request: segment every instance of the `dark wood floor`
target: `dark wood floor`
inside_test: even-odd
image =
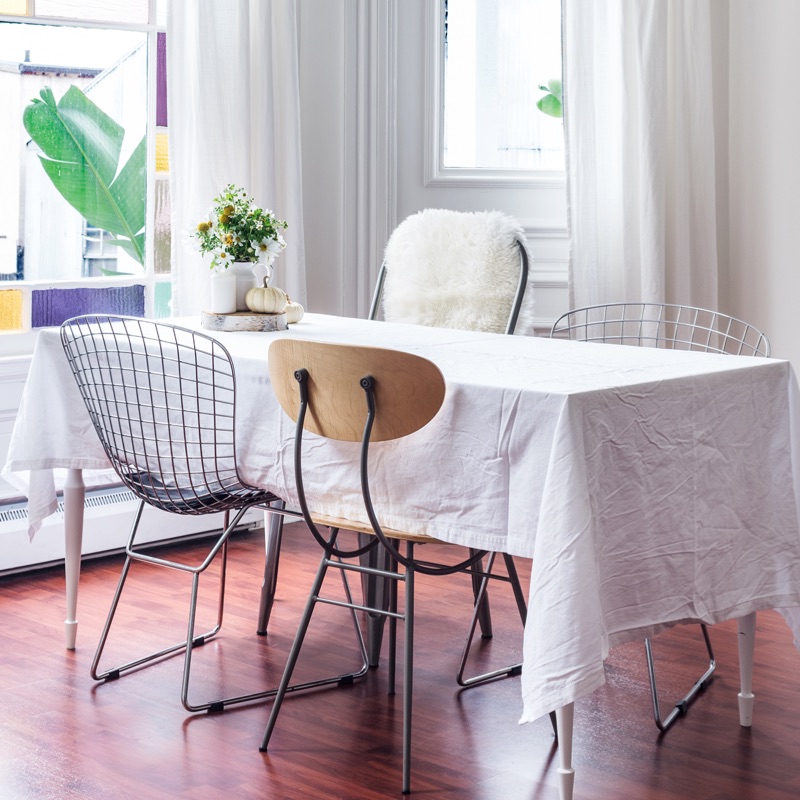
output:
[[[88,669],[122,559],[115,557],[85,564],[82,576],[77,650],[63,648],[63,575],[58,569],[0,579],[3,643],[0,665],[3,711],[0,723],[0,796],[5,800],[107,800],[187,798],[386,798],[400,795],[401,695],[387,697],[385,664],[352,687],[295,695],[286,700],[268,755],[257,751],[270,707],[265,702],[212,715],[188,715],[178,702],[182,658],[172,658],[108,684],[94,684]],[[643,650],[639,644],[616,648],[607,664],[607,686],[576,704],[576,798],[656,800],[793,800],[800,796],[800,659],[784,621],[774,611],[759,614],[755,680],[756,708],[752,730],[738,727],[736,631],[732,622],[712,630],[719,665],[717,677],[677,726],[661,738],[652,722]],[[518,677],[459,693],[452,678],[468,616],[469,585],[460,577],[419,580],[415,689],[413,791],[418,798],[462,798],[466,800],[555,799],[557,756],[547,718],[521,727]],[[218,691],[240,692],[277,682],[317,557],[307,532],[295,524],[289,528],[282,563],[280,596],[268,637],[253,636],[264,545],[256,533],[234,541],[225,625],[219,637],[197,652],[193,699],[201,700]],[[140,566],[131,582],[127,610],[119,621],[125,630],[109,644],[110,658],[181,635],[188,587],[186,576]],[[694,680],[689,664],[702,662],[699,638],[692,628],[670,631],[654,640],[666,695],[679,693]],[[325,660],[331,672],[353,663],[339,643],[349,630],[341,610],[324,609],[300,661],[307,676]],[[482,648],[487,658],[511,660],[519,638],[511,609],[497,589],[493,596],[496,636]]]

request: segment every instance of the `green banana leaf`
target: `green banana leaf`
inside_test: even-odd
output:
[[[44,154],[39,156],[42,166],[57,190],[91,225],[107,231],[116,237],[115,242],[140,263],[144,265],[144,239],[146,184],[146,143],[144,137],[118,172],[124,129],[100,109],[75,86],[71,86],[57,104],[50,88],[46,86],[23,112],[23,122],[28,133]]]

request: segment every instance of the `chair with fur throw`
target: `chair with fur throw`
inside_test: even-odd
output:
[[[533,332],[533,295],[528,291],[528,256],[522,227],[515,219],[498,211],[464,212],[442,209],[426,209],[410,216],[397,226],[387,243],[370,311],[370,319],[377,320],[382,309],[384,321],[509,334],[529,334]],[[493,637],[487,590],[487,580],[479,571],[473,575],[474,611],[457,676],[458,683],[466,688],[506,675],[518,674],[519,664],[469,678],[464,677],[465,666],[478,620],[484,640]],[[371,614],[368,618],[370,663],[376,665],[380,646],[383,617]],[[504,555],[505,564],[523,622],[526,611],[514,564],[510,556]],[[386,591],[386,586],[372,579],[364,582],[364,591],[374,604],[381,604],[374,596]],[[490,554],[486,570],[490,574],[496,554]]]
[[[528,291],[528,259],[522,227],[515,219],[498,211],[460,212],[443,209],[426,209],[408,217],[395,229],[387,244],[370,312],[370,319],[377,319],[382,301],[383,318],[387,321],[412,323],[431,326],[503,333],[529,334],[533,332],[533,294]]]

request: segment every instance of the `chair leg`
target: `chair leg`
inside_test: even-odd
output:
[[[372,609],[388,609],[390,588],[395,582],[370,572],[366,572],[361,577],[364,605]],[[386,616],[375,611],[368,611],[366,615],[367,647],[370,667],[375,667],[379,665],[384,628]],[[384,548],[377,547],[364,554],[360,558],[360,563],[371,570],[390,570],[392,559]],[[373,538],[370,534],[358,533],[358,546],[361,547]]]
[[[358,623],[349,587],[344,572],[342,574],[347,603],[335,603],[350,608],[362,658],[362,665],[359,671],[324,679],[311,681],[300,684],[290,685],[290,681],[317,602],[321,602],[320,591],[329,567],[338,565],[323,555],[313,582],[311,590],[278,688],[270,693],[275,697],[259,750],[266,753],[283,701],[287,693],[331,684],[350,685],[354,679],[365,675],[369,668],[366,647]]]
[[[121,597],[123,589],[136,556],[128,555],[126,558],[93,660],[90,670],[91,678],[100,681],[109,681],[117,679],[124,673],[187,648],[187,641],[180,642],[110,669],[100,672],[99,665]],[[196,647],[217,634],[221,628],[224,599],[225,569],[227,554],[227,540],[222,546],[222,567],[217,621],[212,629],[194,638]],[[144,505],[142,501],[137,511],[129,541],[129,549],[133,544]]]
[[[478,620],[481,630],[481,638],[487,639],[492,638],[493,632],[489,599],[487,588],[484,584],[483,580],[479,574],[472,574],[471,578],[475,600],[474,605],[478,610]],[[474,566],[479,570],[483,570],[482,559]],[[470,548],[470,556],[476,555],[477,550]],[[479,602],[479,597],[484,598]]]
[[[645,638],[645,646],[648,670],[650,680],[654,717],[656,726],[662,733],[667,731],[678,718],[686,714],[689,705],[700,691],[704,689],[714,674],[716,666],[715,659],[706,624],[700,624],[709,659],[709,666],[703,674],[694,684],[690,690],[675,706],[671,712],[666,718],[662,720],[658,697],[654,663],[652,652],[651,642],[649,638]]]
[[[404,644],[403,717],[403,753],[402,776],[402,794],[410,794],[412,713],[413,685],[413,655],[414,633],[414,600],[415,572],[413,566],[406,568],[405,579]],[[407,554],[409,561],[413,562],[414,543],[410,540],[407,544]]]
[[[468,688],[501,678],[519,675],[522,667],[521,663],[511,665],[469,678],[464,678],[465,669],[478,621],[480,617],[481,608],[487,598],[486,593],[490,576],[496,580],[507,580],[510,584],[514,593],[515,599],[522,624],[524,629],[527,613],[527,608],[516,568],[512,557],[507,554],[503,554],[508,575],[506,579],[499,575],[493,575],[492,571],[497,553],[490,553],[485,572],[480,575],[472,574],[473,581],[479,580],[479,589],[475,596],[475,604],[465,644],[456,677],[457,683],[464,688]]]

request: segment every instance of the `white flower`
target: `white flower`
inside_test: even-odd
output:
[[[269,264],[279,255],[282,248],[285,244],[280,243],[280,234],[278,240],[266,237],[260,240],[251,241],[251,245],[262,261]]]
[[[229,252],[226,250],[214,250],[213,255],[212,264],[215,271],[222,272],[232,265],[233,259]]]

